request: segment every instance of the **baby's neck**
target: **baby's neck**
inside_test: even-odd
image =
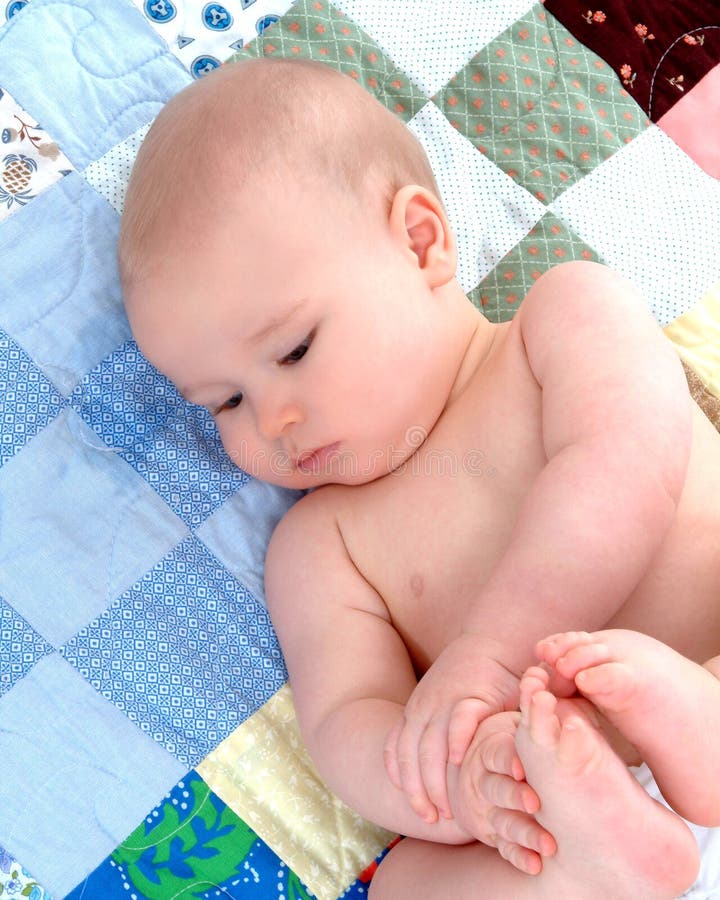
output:
[[[471,380],[489,357],[499,327],[489,321],[470,303],[457,282],[455,286],[459,296],[450,298],[454,308],[453,312],[457,319],[458,346],[460,351],[458,359],[457,373],[448,396],[447,408],[461,395]]]

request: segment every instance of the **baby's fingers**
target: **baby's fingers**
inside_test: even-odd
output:
[[[532,817],[520,812],[499,809],[491,812],[489,816],[489,821],[495,831],[498,841],[503,841],[507,844],[512,844],[546,857],[554,855],[557,851],[557,845],[552,835],[539,825]]]
[[[514,810],[534,815],[540,807],[540,801],[534,790],[527,784],[523,782],[518,782],[508,776],[485,773],[480,780],[479,789],[484,799],[490,804],[502,810]]]
[[[389,733],[386,739],[383,752],[383,758],[386,771],[391,782],[395,788],[402,791],[402,785],[398,762],[398,754],[397,749],[398,741],[404,725],[404,720],[401,716],[395,725]]]
[[[440,815],[447,819],[452,819],[447,787],[448,742],[446,723],[441,720],[432,720],[423,733],[418,754],[422,780],[428,796],[437,809]]]
[[[467,698],[456,704],[451,713],[448,729],[449,759],[453,765],[461,765],[468,749],[476,733],[478,726],[487,716],[496,711],[489,706],[485,701],[474,698]]]
[[[542,859],[539,854],[526,848],[498,839],[497,844],[497,848],[500,855],[514,866],[518,870],[526,874],[533,875],[537,875],[541,873],[543,866]]]
[[[516,781],[525,781],[525,771],[516,749],[514,734],[507,732],[497,732],[484,739],[479,748],[481,763],[486,771],[497,774],[510,776]]]
[[[437,810],[431,801],[427,793],[422,776],[419,757],[419,745],[422,735],[412,730],[406,722],[399,736],[397,744],[397,758],[401,787],[415,813],[427,823],[432,824],[436,822],[438,818]]]

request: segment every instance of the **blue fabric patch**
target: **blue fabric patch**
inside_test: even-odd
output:
[[[58,414],[64,404],[62,398],[21,348],[4,332],[0,330],[0,468],[8,460]]]
[[[279,488],[252,478],[246,485],[219,508],[195,533],[234,576],[245,585],[264,606],[264,560],[268,542],[276,525],[290,507],[303,496],[304,492]]]
[[[19,15],[10,20],[0,33],[0,83],[52,136],[76,168],[80,170],[153,119],[159,108],[172,96],[193,80],[161,39],[146,23],[140,11],[128,0],[71,0],[32,0],[32,15]],[[118,35],[122,41],[122,53],[117,48]]]
[[[189,767],[199,762],[284,684],[288,676],[266,611],[219,563],[195,537],[190,537],[177,547],[95,621],[80,631],[61,651],[94,687],[157,741]]]
[[[17,857],[55,898],[64,897],[88,871],[90,860],[101,861],[127,836],[147,812],[150,798],[161,798],[183,775],[186,769],[91,688],[57,653],[43,658],[13,689],[0,697],[0,757],[3,766],[0,781],[0,844]]]
[[[196,772],[191,771],[146,818],[127,840],[64,900],[115,900],[146,897],[227,898],[266,900],[270,898],[304,900],[313,896],[306,891],[297,877],[218,796],[214,794]]]
[[[52,647],[11,607],[0,597],[0,695],[8,690],[28,672],[39,660],[53,651]]]
[[[65,409],[0,471],[0,495],[2,499],[2,527],[0,531],[0,593],[51,645],[58,647],[110,605],[123,592],[188,534],[185,526],[139,476],[114,453],[109,451],[71,409]]]
[[[86,376],[72,395],[71,404],[108,446],[115,449],[160,495],[180,518],[192,528],[197,527],[233,493],[249,480],[229,459],[222,448],[213,419],[205,409],[187,403],[170,382],[145,360],[134,341],[128,341]]]
[[[5,220],[0,228],[0,297],[0,324],[30,355],[63,395],[67,397],[85,373],[131,336],[121,301],[117,274],[116,251],[119,218],[113,209],[76,173],[72,173],[38,196],[23,210]]]

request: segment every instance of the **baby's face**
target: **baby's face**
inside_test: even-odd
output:
[[[358,201],[338,193],[314,191],[291,184],[284,188],[243,189],[241,203],[224,213],[219,211],[210,228],[179,236],[145,280],[125,291],[128,313],[139,347],[191,402],[206,406],[214,416],[226,451],[237,465],[259,479],[289,487],[307,488],[329,483],[364,484],[401,465],[433,426],[448,394],[443,374],[448,365],[434,339],[440,308],[424,282],[415,256],[393,238],[383,217],[361,210]]]

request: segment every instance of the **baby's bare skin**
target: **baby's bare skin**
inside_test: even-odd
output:
[[[288,177],[276,160],[269,171],[225,173],[223,215],[204,200],[218,188],[200,184],[202,226],[187,228],[196,211],[172,185],[163,196],[173,201],[125,257],[123,290],[132,330],[142,351],[192,401],[210,409],[229,457],[255,477],[289,487],[314,489],[285,518],[273,536],[266,563],[266,594],[287,664],[302,733],[323,777],[346,802],[377,823],[420,839],[475,848],[452,848],[475,865],[516,872],[473,840],[482,837],[527,871],[539,872],[540,854],[553,852],[552,836],[536,822],[527,784],[513,778],[515,758],[504,754],[475,809],[453,819],[467,799],[459,764],[483,720],[499,710],[517,710],[520,676],[535,660],[535,644],[551,632],[612,627],[645,632],[699,663],[720,653],[720,639],[720,438],[689,398],[679,362],[632,287],[605,268],[576,262],[550,271],[536,283],[511,324],[493,325],[471,306],[457,282],[455,244],[441,201],[426,187],[406,182],[380,203],[375,181],[355,192],[308,160],[301,179]],[[172,174],[178,185],[195,184],[197,159],[190,154],[181,173],[148,155],[127,203],[141,213],[149,188]],[[164,150],[187,141],[182,103]],[[223,108],[200,86],[195,121]],[[523,752],[550,784],[558,773],[534,760],[531,740]],[[232,91],[233,71],[226,69],[215,81]],[[231,170],[232,144],[219,160]],[[324,97],[325,122],[334,89]],[[445,881],[432,896],[448,896]]]
[[[720,825],[720,745],[716,737],[720,732],[720,656],[700,666],[645,634],[618,629],[592,633],[569,633],[552,636],[540,642],[538,648],[539,658],[551,667],[553,678],[562,691],[562,679],[569,679],[638,751],[640,757],[650,768],[662,794],[675,811],[696,824],[714,826]],[[673,735],[669,743],[660,736]]]
[[[423,824],[406,818],[397,797],[388,790],[379,761],[378,735],[385,733],[420,677],[459,634],[481,584],[485,583],[505,553],[522,500],[547,463],[542,440],[541,390],[529,370],[518,318],[510,325],[488,326],[493,333],[464,390],[438,421],[425,443],[401,470],[361,486],[330,485],[302,502],[310,512],[296,532],[314,582],[301,584],[303,622],[298,622],[296,609],[281,600],[287,589],[279,591],[270,575],[270,593],[282,604],[272,609],[280,635],[319,629],[328,636],[314,639],[312,659],[327,653],[329,671],[347,673],[320,687],[290,644],[289,666],[296,674],[296,701],[313,753],[333,785],[353,805],[405,833],[453,842],[464,838],[442,819],[423,832]],[[692,404],[692,449],[686,479],[673,523],[627,601],[603,625],[643,630],[700,663],[718,652],[720,561],[715,542],[720,529],[717,507],[707,502],[708,496],[720,496],[720,439],[699,410]],[[347,722],[337,719],[330,727],[319,712],[333,705],[326,692],[342,691],[353,685]],[[365,739],[352,764],[336,766],[337,746],[357,745],[358,736],[343,738],[344,728],[353,729],[367,711]],[[575,553],[571,534],[566,546],[542,549],[541,569]],[[347,564],[369,589],[362,596],[337,578],[338,570]],[[547,632],[550,616],[543,614],[522,636],[530,645]],[[507,658],[520,674],[533,660],[532,652]],[[284,541],[282,564],[270,555],[269,566],[295,567]],[[359,708],[362,694],[379,699],[374,710]],[[376,641],[363,631],[367,622],[386,634]],[[339,607],[328,621],[328,598],[338,596]],[[493,617],[487,629],[491,635],[503,626]],[[354,599],[349,608],[343,606],[343,590]],[[593,618],[591,609],[577,613],[577,619]],[[532,845],[537,848],[543,836],[538,832]],[[479,461],[479,470],[462,463]],[[317,611],[311,598],[318,589]],[[376,797],[368,785],[378,784]],[[305,528],[312,518],[311,535]]]
[[[491,900],[599,900],[673,900],[695,880],[699,862],[697,845],[685,822],[649,796],[628,771],[598,729],[592,707],[574,699],[558,699],[547,691],[549,672],[531,666],[521,681],[521,720],[514,740],[530,781],[541,786],[538,816],[558,837],[558,852],[545,861],[540,879],[510,869],[484,845],[472,844],[457,848],[408,839],[400,844],[380,869],[370,891],[370,900],[435,900],[443,895],[441,885],[453,885],[453,897],[481,897]],[[627,663],[638,662],[631,651]],[[642,823],[642,836],[638,840],[638,823]]]

